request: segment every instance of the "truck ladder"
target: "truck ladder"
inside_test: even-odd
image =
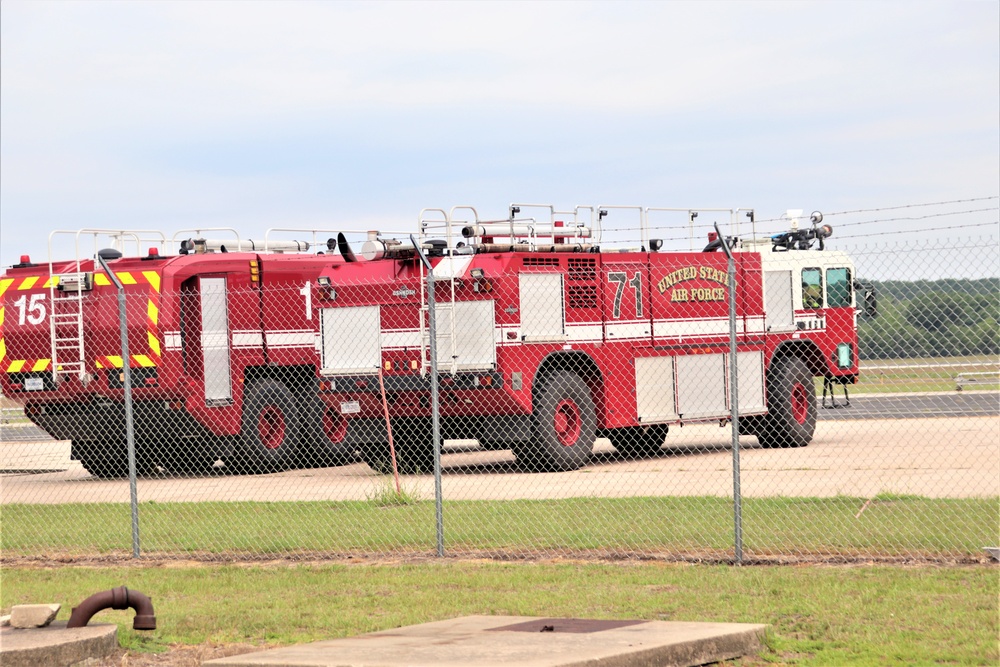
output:
[[[452,232],[456,210],[466,209],[472,213],[472,221],[478,223],[479,217],[476,209],[470,206],[454,206],[449,212],[443,209],[429,208],[423,209],[420,213],[418,225],[419,231],[419,243],[423,243],[436,232],[444,232],[446,245],[446,256],[450,256],[454,247]],[[420,266],[421,304],[420,308],[421,376],[429,375],[430,367],[430,344],[429,307],[427,289],[427,276],[422,262]],[[438,361],[438,371],[454,375],[458,372],[457,357],[456,323],[453,308],[447,322],[442,322],[440,309],[436,313],[436,327],[448,326],[448,349],[437,349]],[[456,277],[452,275],[446,279],[435,280],[435,298],[437,306],[455,303]]]
[[[53,381],[57,383],[63,378],[75,374],[82,379],[86,374],[83,329],[83,291],[82,286],[87,277],[85,273],[69,273],[54,276],[50,288],[50,322],[51,364]],[[81,287],[73,291],[63,291],[56,286],[74,283]]]

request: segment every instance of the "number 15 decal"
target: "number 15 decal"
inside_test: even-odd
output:
[[[613,318],[617,319],[621,317],[621,303],[626,285],[630,285],[634,290],[636,318],[643,318],[641,283],[641,274],[637,271],[631,281],[625,272],[609,272],[608,277],[609,283],[617,283],[613,307]]]
[[[46,295],[41,293],[32,294],[29,302],[27,295],[23,295],[12,304],[18,309],[18,324],[23,326],[26,322],[33,325],[37,325],[42,323],[46,315],[45,300]]]

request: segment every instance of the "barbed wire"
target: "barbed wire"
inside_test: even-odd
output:
[[[920,253],[962,250],[984,250],[983,245],[978,243],[970,243],[963,245],[951,245],[923,244],[914,246],[898,245],[884,245],[871,247],[857,246],[849,246],[842,249],[854,259],[874,255],[881,255],[890,250],[895,255],[903,255]],[[996,243],[998,239],[992,238],[987,239]]]
[[[953,211],[938,213],[934,213],[921,216],[913,216],[890,218],[884,218],[851,222],[838,223],[838,228],[869,224],[905,221],[914,221],[934,218],[985,212],[999,211],[1000,207],[992,207],[988,208],[973,209],[961,211]]]
[[[1000,196],[990,196],[984,197],[924,203],[911,204],[888,207],[842,211],[828,213],[823,215],[839,215],[878,212],[911,208],[947,205],[953,204],[995,200],[1000,199]]]
[[[870,234],[855,234],[844,236],[837,234],[836,239],[860,238],[869,236],[898,235],[902,233],[913,233],[911,234],[948,230],[973,228],[996,225],[1000,225],[1000,221],[994,221],[983,223],[973,223],[948,226],[906,230],[906,232],[894,231],[874,232]],[[688,234],[683,236],[657,237],[664,241],[682,241],[692,239]],[[848,223],[837,226],[841,228],[858,224],[866,224],[899,220],[905,220],[903,217],[898,219],[875,221],[867,221],[856,223]],[[765,238],[771,235],[766,232],[758,232],[758,238]],[[930,215],[925,218],[942,217],[937,215]],[[998,210],[996,209],[982,209],[986,211]],[[924,218],[911,218],[915,220]]]
[[[900,216],[888,218],[876,218],[865,220],[838,223],[838,229],[867,225],[917,221],[938,218],[994,212],[1000,210],[998,206],[941,212],[912,216]],[[693,224],[689,222],[672,225],[669,229],[684,230],[684,235],[656,236],[663,241],[688,241],[702,237],[715,227],[710,223],[699,223]],[[824,214],[824,217],[854,213],[896,210],[967,202],[995,200],[1000,198],[995,196],[971,199],[908,205],[875,209],[862,209]],[[985,226],[983,222],[945,227],[907,230],[912,233],[918,233]],[[781,218],[758,219],[753,223],[740,221],[741,226],[753,224],[756,228],[771,222],[788,223],[789,218]],[[612,228],[617,233],[639,233],[643,230],[640,226],[617,227]],[[757,237],[767,237],[771,233],[763,230],[756,230]],[[621,239],[626,242],[638,242],[638,236]],[[669,228],[661,226],[650,226],[650,232]],[[899,234],[895,232],[874,233],[870,235]],[[839,238],[857,238],[857,235]],[[727,222],[719,225],[732,224]]]
[[[961,229],[965,229],[988,226],[1000,226],[1000,219],[992,222],[967,224],[916,230],[909,230],[905,233],[920,233]],[[866,238],[870,237],[892,235],[899,236],[902,232],[897,231],[886,231],[882,232],[875,232],[867,234],[859,234],[837,237],[841,239]]]

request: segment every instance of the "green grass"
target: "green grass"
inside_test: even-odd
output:
[[[404,484],[398,486],[387,476],[382,478],[378,486],[367,497],[367,501],[377,507],[396,507],[416,505],[423,500],[419,491]]]
[[[555,500],[451,501],[444,503],[445,548],[451,553],[482,553],[517,556],[554,552],[603,555],[626,554],[692,554],[716,559],[729,557],[733,549],[733,505],[728,499],[711,497],[581,498]],[[367,501],[140,503],[140,530],[142,553],[236,558],[303,553],[433,553],[436,544],[434,503],[406,492],[397,498],[393,487]],[[818,498],[746,498],[743,502],[743,527],[746,552],[761,556],[776,554],[906,557],[938,560],[981,556],[981,547],[997,543],[998,498],[932,499],[916,496],[878,496],[873,499],[846,497]],[[126,504],[70,504],[62,505],[7,505],[2,508],[3,527],[0,543],[4,556],[101,555],[131,553],[130,512]]]
[[[862,362],[858,384],[849,386],[851,394],[878,393],[933,392],[956,392],[956,375],[965,372],[981,372],[996,371],[1000,360],[996,356],[982,355],[960,357],[868,360]],[[984,380],[980,383],[965,386],[963,391],[996,390],[1000,385],[1000,381]],[[822,392],[822,378],[817,378],[817,390],[819,396]],[[873,366],[882,367],[876,370],[865,370]],[[933,366],[938,367],[915,368],[915,366]],[[964,364],[957,368],[954,364]]]
[[[493,563],[448,561],[416,564],[343,564],[256,566],[211,565],[182,568],[134,567],[34,569],[5,567],[0,602],[4,612],[13,604],[54,601],[64,605],[58,617],[67,618],[71,607],[93,593],[123,585],[152,597],[159,628],[148,635],[130,629],[131,611],[102,611],[94,622],[117,622],[121,645],[140,651],[165,651],[170,644],[237,643],[271,646],[322,640],[472,614],[764,623],[772,625],[766,653],[742,665],[997,665],[997,567],[959,567],[749,567],[545,562],[527,563]]]

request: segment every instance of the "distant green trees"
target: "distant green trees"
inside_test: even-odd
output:
[[[859,323],[860,358],[867,359],[961,356],[983,354],[1000,355],[1000,278],[974,280],[951,279],[935,281],[872,281],[877,291],[879,315],[874,319],[863,316]]]

